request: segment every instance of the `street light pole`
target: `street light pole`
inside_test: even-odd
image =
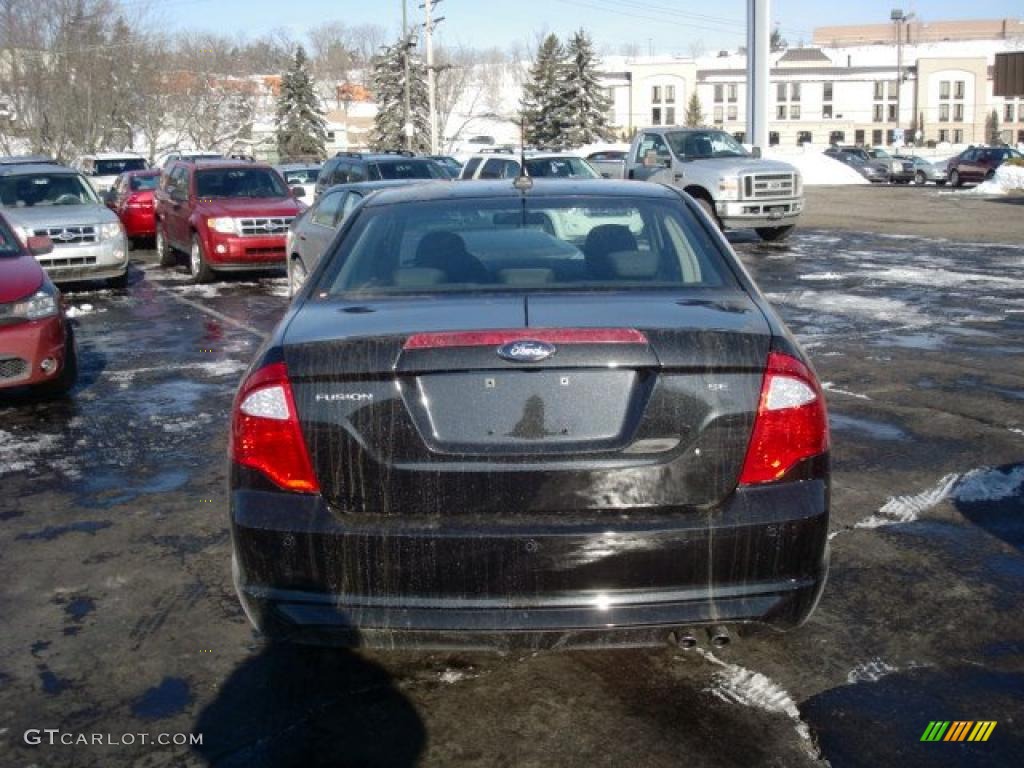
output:
[[[406,149],[411,151],[414,130],[411,121],[410,77],[409,46],[407,19],[407,0],[402,0],[402,50],[404,77],[404,120],[403,127]]]
[[[903,75],[902,52],[903,42],[903,27],[914,15],[913,13],[909,14],[905,14],[901,9],[893,9],[890,16],[891,20],[895,23],[897,36],[897,78],[896,101],[896,129],[900,129],[901,117],[901,95],[904,78]]]
[[[430,137],[430,150],[432,155],[438,154],[438,130],[436,108],[436,74],[434,63],[432,40],[433,25],[432,14],[433,0],[425,0],[425,36],[428,90],[428,102]]]

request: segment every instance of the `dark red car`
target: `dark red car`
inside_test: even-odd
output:
[[[77,359],[72,331],[63,311],[60,294],[33,255],[49,254],[54,245],[48,236],[31,236],[24,247],[4,219],[0,217],[0,395],[11,389],[30,388],[38,394],[55,397],[65,394],[75,383],[77,376]]]
[[[290,191],[281,175],[269,165],[245,161],[218,160],[206,162],[175,161],[166,169],[156,193],[156,231],[157,249],[163,266],[171,266],[176,263],[175,251],[187,253],[194,283],[210,282],[218,272],[264,269],[277,266],[284,267],[286,259],[285,239],[291,222],[305,207],[295,198],[304,194],[299,187]]]
[[[112,187],[104,196],[104,201],[118,216],[124,228],[127,238],[134,244],[141,240],[153,238],[156,234],[154,193],[160,181],[161,170],[132,171],[121,174],[116,180]]]
[[[1009,158],[1024,158],[1020,152],[1010,147],[970,147],[959,155],[950,159],[947,164],[949,181],[954,187],[958,187],[965,183],[976,183],[992,178],[997,167]]]

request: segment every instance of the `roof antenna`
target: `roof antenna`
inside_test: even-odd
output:
[[[532,188],[533,185],[532,178],[527,175],[525,155],[525,114],[521,114],[520,119],[520,166],[519,173],[513,183],[514,188],[523,192]]]

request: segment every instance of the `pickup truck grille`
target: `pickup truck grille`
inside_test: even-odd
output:
[[[53,242],[55,247],[88,243],[95,243],[97,239],[96,227],[92,225],[84,226],[58,226],[38,228],[33,231],[36,236],[48,236]]]
[[[241,234],[244,236],[265,236],[282,235],[286,234],[293,217],[264,217],[262,218],[243,218],[239,220]]]
[[[793,173],[775,173],[773,174],[764,174],[748,175],[744,177],[743,195],[745,199],[760,199],[789,198],[795,196],[795,178]]]

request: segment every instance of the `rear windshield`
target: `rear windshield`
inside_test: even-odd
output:
[[[114,176],[129,171],[142,170],[146,170],[146,161],[142,158],[128,158],[124,159],[110,159],[96,160],[94,164],[94,173],[98,176]]]
[[[736,286],[721,251],[683,203],[667,200],[577,196],[569,198],[478,199],[419,202],[363,208],[350,232],[331,254],[320,287],[330,295],[433,293],[465,293],[487,291],[561,291]]]
[[[94,205],[100,203],[91,187],[84,178],[76,174],[36,174],[0,177],[0,200],[5,207],[26,207],[64,205]]]
[[[292,185],[311,184],[316,182],[320,172],[319,166],[314,168],[286,170],[282,172],[288,185]]]
[[[196,171],[196,196],[202,198],[276,198],[287,197],[289,193],[279,176],[273,171],[263,168],[218,168]]]
[[[744,157],[748,154],[744,147],[731,135],[723,131],[713,130],[703,131],[669,132],[664,135],[670,145],[674,154],[678,157],[685,157],[690,159]]]
[[[599,174],[584,160],[578,157],[553,157],[549,158],[526,159],[527,174],[532,177],[589,178],[600,178]]]
[[[376,164],[378,171],[376,175],[385,180],[398,179],[446,179],[450,177],[442,170],[438,164],[432,161],[413,160],[406,161],[380,162]]]
[[[155,190],[159,184],[160,178],[158,174],[151,176],[138,176],[130,177],[129,184],[131,190],[136,191]]]

